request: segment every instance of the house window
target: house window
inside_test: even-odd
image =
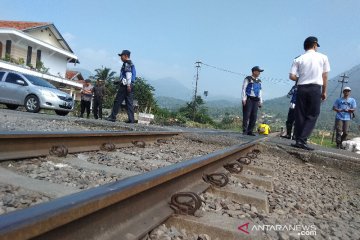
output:
[[[5,54],[6,54],[10,55],[11,53],[11,44],[12,44],[11,40],[7,40],[6,43],[6,47]]]
[[[26,65],[28,65],[28,67],[31,63],[32,51],[32,47],[30,46],[28,46],[27,56]]]
[[[41,60],[41,50],[37,50],[36,61],[36,67],[38,68],[40,64]]]

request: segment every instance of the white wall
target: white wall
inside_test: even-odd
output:
[[[56,38],[54,34],[50,29],[51,28],[45,28],[47,29],[43,29],[39,30],[40,29],[29,31],[30,32],[26,32],[33,37],[38,39],[51,45],[57,47],[61,49],[64,49]]]
[[[56,53],[52,55],[48,52],[50,51],[44,50],[46,51],[42,51],[42,54],[41,59],[45,67],[50,69],[49,70],[48,73],[56,76],[60,76],[63,78],[65,78],[66,71],[67,65],[67,60],[66,56],[61,55]],[[59,72],[60,74],[60,75],[58,74]]]

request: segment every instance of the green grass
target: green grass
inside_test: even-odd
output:
[[[311,143],[312,143],[323,146],[324,147],[335,148],[336,146],[335,140],[332,144],[331,140],[331,136],[324,136],[324,139],[322,135],[312,135],[310,139]]]

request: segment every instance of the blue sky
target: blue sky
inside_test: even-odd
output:
[[[130,1],[114,0],[93,1],[89,0],[58,0],[54,1],[40,0],[0,0],[1,6],[0,20],[16,20],[53,22],[66,39],[81,63],[77,66],[91,71],[102,66],[109,67],[118,72],[120,67],[120,63],[117,53],[123,49],[132,50],[132,58],[137,68],[138,75],[150,80],[173,78],[190,88],[194,87],[195,62],[199,60],[207,64],[250,75],[250,68],[257,64],[266,70],[262,73],[265,99],[286,95],[293,82],[287,79],[292,59],[303,52],[302,44],[305,38],[310,35],[318,36],[320,45],[319,51],[328,54],[332,70],[329,77],[333,77],[360,63],[360,29],[358,25],[360,21],[360,0],[305,0],[299,1],[277,0],[254,0],[250,1],[234,0],[215,1],[211,0],[181,0],[176,1],[166,0],[134,0]],[[210,95],[224,95],[232,97],[240,97],[241,88],[243,77],[203,66],[200,72],[199,91],[208,90]]]

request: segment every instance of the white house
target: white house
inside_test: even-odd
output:
[[[66,71],[68,63],[79,63],[78,59],[53,23],[35,22],[11,21],[0,21],[0,68],[38,76],[48,80],[56,86],[69,92],[74,95],[75,91],[82,88],[82,84],[72,80],[66,79]]]

